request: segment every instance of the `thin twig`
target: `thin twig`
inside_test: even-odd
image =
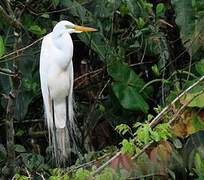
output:
[[[20,49],[14,51],[8,54],[1,57],[0,56],[0,60],[3,59],[4,59],[15,54],[17,54],[29,48],[35,44],[39,42],[44,38],[42,36],[41,38],[26,46]],[[0,61],[0,63],[4,62],[6,61]]]
[[[37,172],[35,173],[38,175],[43,179],[41,180],[45,180],[44,176],[41,174]]]
[[[135,177],[130,177],[125,179],[128,180],[135,180],[139,179],[146,178],[154,176],[158,176],[162,177],[160,176],[164,177],[162,176],[167,177],[165,175],[152,173],[151,174],[143,175]]]
[[[109,160],[103,164],[103,165],[96,169],[96,171],[95,171],[90,175],[94,176],[100,172],[107,166],[115,159],[120,156],[122,152],[120,151],[115,154],[117,155],[115,155]]]

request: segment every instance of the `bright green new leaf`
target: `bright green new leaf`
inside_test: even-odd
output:
[[[129,131],[131,131],[130,127],[128,125],[124,124],[119,124],[121,125],[116,126],[115,130],[119,132],[118,133],[123,135],[127,133]]]
[[[77,170],[75,176],[74,180],[84,180],[89,178],[90,174],[90,172],[88,170],[81,168]]]
[[[161,16],[162,14],[163,13],[164,13],[165,8],[163,3],[158,3],[160,4],[157,4],[156,10],[156,14],[157,16]]]
[[[135,147],[134,149],[135,146],[132,140],[128,141],[127,139],[123,139],[122,144],[121,142],[122,146],[122,150],[121,148],[122,153],[126,154],[130,154],[134,153]]]

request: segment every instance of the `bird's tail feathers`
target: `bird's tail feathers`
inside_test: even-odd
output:
[[[63,104],[56,104],[53,99],[51,104],[51,111],[46,111],[46,122],[48,126],[49,138],[49,144],[51,148],[52,146],[52,153],[55,159],[55,161],[57,165],[61,165],[65,163],[66,161],[70,162],[71,153],[75,153],[77,152],[76,131],[76,124],[74,120],[74,117],[73,98],[71,93],[71,97],[67,97]],[[65,125],[66,126],[62,126],[63,123],[57,124],[55,123],[59,123],[62,119],[66,120]],[[65,108],[65,111],[63,111],[63,108]],[[50,108],[46,108],[44,109],[48,109]],[[57,107],[60,106],[60,108]],[[59,118],[61,119],[56,119]]]

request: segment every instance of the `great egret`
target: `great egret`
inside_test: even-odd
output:
[[[53,31],[45,36],[42,42],[40,58],[40,73],[41,89],[44,103],[45,117],[48,128],[49,136],[49,143],[53,148],[53,155],[55,160],[57,164],[60,164],[69,158],[72,150],[77,150],[76,133],[76,125],[74,120],[73,99],[73,81],[74,81],[72,57],[73,55],[73,42],[70,33],[76,33],[96,31],[96,29],[88,27],[80,26],[74,24],[68,21],[63,20],[57,23],[53,29]]]

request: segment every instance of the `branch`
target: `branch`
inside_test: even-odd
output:
[[[1,57],[0,56],[0,60],[3,59],[4,59],[15,54],[17,54],[29,48],[35,44],[39,42],[44,38],[42,36],[41,38],[26,46],[20,49],[14,51],[8,54]],[[0,63],[8,61],[6,60],[4,61],[0,61]]]
[[[160,122],[164,114],[169,111],[171,106],[175,104],[175,102],[176,102],[188,92],[191,90],[200,83],[204,80],[204,76],[201,77],[201,78],[192,85],[185,90],[178,96],[167,106],[155,117],[149,125],[153,128],[154,127]],[[119,152],[101,166],[95,170],[92,174],[92,176],[94,176],[100,172],[106,167],[115,159],[122,153],[120,150]],[[140,155],[144,153],[146,149],[150,147],[154,142],[153,140],[146,144],[140,152],[131,158],[133,161],[133,159],[137,159]],[[195,97],[181,107],[174,116],[169,122],[169,124],[170,124],[177,119],[178,116],[183,110]],[[201,94],[199,93],[196,97]],[[203,92],[204,91],[200,92],[203,93]]]
[[[149,125],[153,128],[155,125],[159,123],[161,118],[162,118],[163,114],[167,112],[170,108],[171,106],[175,104],[175,102],[176,102],[188,92],[191,90],[200,83],[204,80],[204,76],[203,75],[200,79],[190,86],[185,90],[178,96],[167,106],[153,119]]]
[[[12,26],[17,29],[21,29],[19,28],[23,27],[21,23],[14,17],[10,16],[12,15],[7,14],[7,13],[0,4],[0,14],[2,14],[2,15],[7,23],[8,23]]]

